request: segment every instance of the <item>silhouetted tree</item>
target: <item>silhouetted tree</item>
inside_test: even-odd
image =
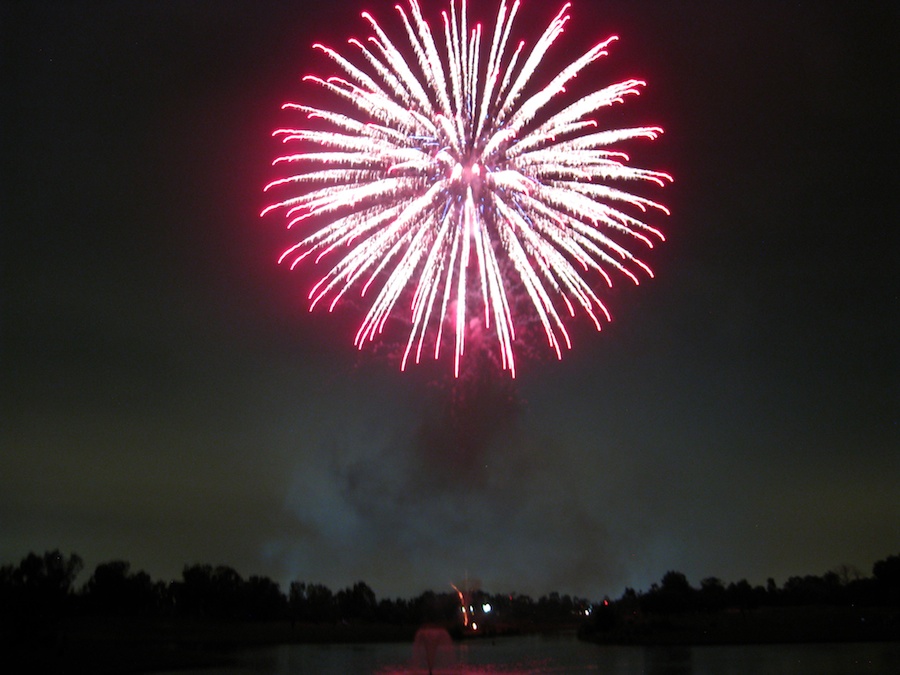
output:
[[[692,607],[694,590],[690,585],[685,575],[675,571],[668,571],[662,578],[660,585],[653,584],[650,591],[641,598],[641,606],[644,611],[652,613],[670,614],[684,612]]]
[[[536,608],[536,603],[530,596],[515,593],[494,596],[491,601],[493,606],[497,607],[505,620],[510,620],[520,622],[530,622],[535,620]]]
[[[590,621],[587,625],[586,631],[605,632],[612,630],[619,624],[618,614],[613,604],[607,598],[604,601],[592,608],[591,617]]]
[[[411,622],[418,624],[429,623],[452,623],[460,620],[461,614],[458,596],[454,593],[436,593],[428,590],[409,601]]]
[[[158,594],[163,589],[154,583],[146,572],[140,571],[134,574],[129,573],[130,563],[119,560],[99,564],[84,588],[84,594],[88,605],[94,612],[107,615],[131,616],[156,614],[162,603]]]
[[[277,583],[267,577],[261,576],[251,576],[243,585],[243,597],[242,618],[258,620],[274,620],[286,618],[288,611],[288,602]]]
[[[894,606],[900,605],[900,555],[892,555],[883,560],[876,562],[873,567],[873,573],[874,579],[877,585],[878,593],[881,595],[883,603]]]
[[[727,601],[726,590],[723,581],[716,577],[708,577],[701,580],[699,594],[699,603],[702,608],[711,611],[717,611],[724,608]]]
[[[242,613],[242,600],[243,580],[234,569],[221,565],[214,568],[210,565],[194,565],[185,567],[182,574],[183,580],[178,590],[180,613],[195,616],[203,616],[216,619],[233,619],[240,618]]]
[[[5,567],[2,574],[5,591],[4,611],[19,615],[26,614],[32,616],[58,616],[71,608],[73,602],[74,581],[83,567],[82,559],[76,554],[65,556],[58,550],[53,550],[40,556],[32,552],[27,555],[16,568]]]
[[[360,580],[352,587],[339,591],[335,598],[341,618],[347,620],[361,620],[370,621],[374,619],[377,602],[375,594],[369,586]]]
[[[685,575],[676,571],[669,571],[661,578],[661,590],[676,593],[690,593],[692,589]]]
[[[289,609],[292,621],[310,621],[312,618],[309,612],[306,596],[306,583],[299,581],[292,581],[289,587],[288,598]]]
[[[298,582],[291,583],[289,594],[289,604],[292,617],[296,620],[318,622],[335,620],[337,609],[333,592],[327,587],[321,584]]]
[[[44,653],[59,647],[59,619],[77,611],[77,598],[74,593],[74,582],[83,565],[81,558],[74,554],[67,556],[55,550],[39,555],[30,552],[16,567],[4,566],[0,573],[0,651],[3,655],[3,667],[16,672],[18,668],[17,659],[25,654]]]
[[[854,581],[859,580],[863,576],[859,569],[853,565],[844,564],[837,566],[833,571],[839,578],[841,586],[848,586]]]
[[[391,599],[383,598],[379,600],[375,609],[375,621],[394,624],[400,624],[405,622],[405,611],[406,605],[404,601],[400,599]]]
[[[537,611],[540,616],[541,620],[554,622],[571,621],[574,615],[574,609],[575,605],[572,597],[567,594],[561,595],[557,592],[552,592],[548,594],[540,597],[537,602]]]
[[[730,583],[726,589],[727,604],[732,607],[743,609],[755,609],[765,602],[766,595],[765,587],[760,586],[753,587],[745,578],[736,583]]]

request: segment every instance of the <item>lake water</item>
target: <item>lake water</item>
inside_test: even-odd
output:
[[[611,675],[897,675],[900,671],[900,643],[869,643],[682,647],[645,647],[603,646],[579,642],[575,636],[536,636],[475,640],[454,644],[439,654],[433,671],[435,675],[471,675],[494,674],[536,675],[554,673],[601,673]],[[240,655],[238,663],[228,667],[185,671],[195,675],[279,675],[426,674],[428,670],[422,658],[414,655],[413,644],[362,644],[358,645],[288,645],[248,651]]]

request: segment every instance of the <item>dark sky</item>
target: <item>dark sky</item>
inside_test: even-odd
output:
[[[676,183],[651,195],[674,212],[659,223],[669,240],[645,256],[658,276],[634,289],[622,279],[606,297],[615,320],[599,334],[576,322],[574,349],[563,359],[523,360],[516,383],[488,370],[464,383],[447,382],[448,363],[401,374],[385,350],[359,354],[351,344],[360,309],[308,314],[304,300],[309,274],[276,266],[276,257],[292,240],[279,218],[259,218],[278,145],[269,132],[292,121],[278,106],[304,97],[303,74],[335,72],[311,43],[341,47],[346,36],[368,34],[359,12],[370,9],[392,33],[399,29],[391,0],[134,2],[1,2],[2,63],[2,317],[0,453],[0,564],[57,547],[84,556],[88,573],[101,561],[123,558],[159,579],[177,579],[185,563],[228,564],[242,573],[326,583],[335,590],[364,579],[380,597],[413,595],[470,576],[494,592],[565,592],[593,598],[646,587],[674,568],[696,585],[706,576],[763,583],[851,564],[870,575],[873,562],[900,551],[900,269],[897,150],[898,12],[887,3],[574,1],[572,24],[548,58],[558,66],[612,33],[621,35],[608,58],[588,71],[598,86],[626,76],[647,79],[647,90],[600,123],[665,126],[661,140],[628,146],[641,163],[673,173]],[[526,0],[517,34],[533,43],[561,4]],[[475,3],[477,14],[492,23],[496,3]],[[435,22],[445,3],[425,1],[426,15]]]

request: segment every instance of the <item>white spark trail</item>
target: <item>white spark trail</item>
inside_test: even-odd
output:
[[[534,80],[571,17],[566,3],[532,46],[512,38],[521,0],[500,0],[493,28],[468,23],[466,0],[450,0],[449,11],[442,12],[440,30],[433,32],[417,0],[407,0],[407,7],[397,5],[401,39],[392,38],[367,11],[361,15],[373,32],[366,40],[349,39],[349,56],[320,44],[313,45],[340,74],[325,78],[309,75],[302,79],[339,101],[334,109],[287,102],[283,109],[306,116],[305,126],[278,129],[272,134],[291,149],[272,163],[288,171],[264,188],[285,195],[261,212],[283,211],[289,226],[305,232],[279,259],[296,266],[309,257],[330,266],[309,293],[310,309],[325,301],[331,311],[355,288],[369,304],[353,343],[360,348],[382,335],[393,317],[409,325],[400,369],[420,360],[432,338],[434,359],[439,358],[445,330],[452,332],[454,372],[458,377],[467,349],[482,332],[495,338],[501,366],[515,378],[517,342],[525,324],[535,320],[558,359],[572,344],[565,321],[582,312],[599,330],[610,315],[594,287],[598,280],[611,287],[614,272],[636,283],[653,272],[630,249],[635,244],[649,248],[665,238],[647,214],[669,214],[665,205],[631,191],[628,182],[663,186],[673,180],[669,173],[633,166],[620,145],[629,141],[656,139],[663,130],[655,125],[602,130],[594,116],[639,94],[646,82],[631,78],[565,101],[571,83],[607,53],[617,35],[600,42],[567,65],[541,87]]]

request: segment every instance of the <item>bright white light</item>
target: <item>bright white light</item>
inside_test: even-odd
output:
[[[489,603],[485,603],[482,605],[482,609],[484,613],[490,613],[492,609],[491,605]]]

